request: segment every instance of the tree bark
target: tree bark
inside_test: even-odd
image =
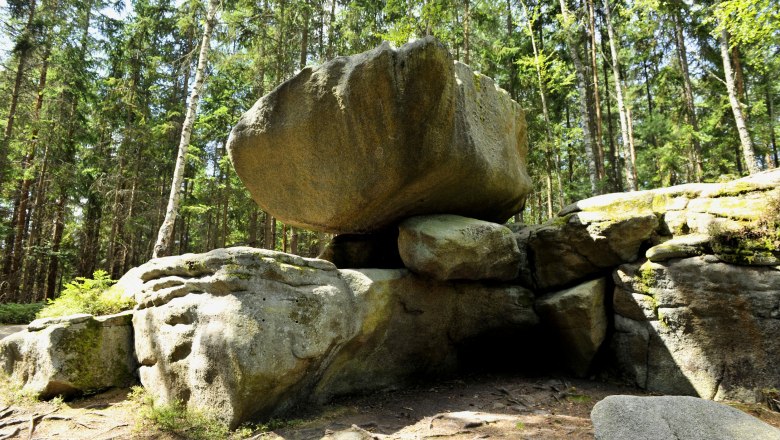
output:
[[[735,82],[734,74],[732,69],[729,51],[729,39],[726,29],[720,31],[719,42],[729,100],[731,106],[740,140],[743,158],[749,174],[760,172],[756,161],[751,138],[747,128],[741,105],[738,98]]]
[[[609,160],[611,171],[609,178],[612,183],[612,191],[621,191],[622,187],[619,169],[619,159],[615,139],[611,106],[611,102],[609,94],[606,95],[607,117],[607,128],[609,144]],[[603,59],[603,66],[605,89],[609,90],[609,81],[607,60]]]
[[[16,112],[21,91],[26,67],[33,50],[31,41],[30,46],[24,48],[20,51],[13,89],[12,90],[7,119],[2,141],[0,144],[0,188],[4,185],[8,174],[9,168],[8,157],[10,149],[10,145],[13,135]],[[29,12],[25,30],[28,35],[28,38],[32,38],[34,28],[36,8],[36,0],[31,0],[29,6]]]
[[[547,210],[548,218],[552,218],[554,214],[553,210],[552,195],[553,152],[552,154],[553,137],[546,97],[545,86],[542,75],[541,63],[534,35],[532,17],[529,15],[527,7],[524,1],[520,0],[526,20],[528,33],[531,40],[532,48],[534,56],[534,64],[536,72],[537,84],[543,112],[542,111],[545,124],[545,142],[544,146],[545,164],[545,180],[547,188]]]
[[[700,182],[703,175],[703,161],[700,141],[698,137],[699,131],[698,118],[696,112],[689,71],[689,65],[685,45],[682,24],[682,18],[678,9],[673,19],[675,31],[675,37],[676,47],[682,75],[684,96],[689,119],[693,131],[692,144],[694,152],[694,174],[696,182]]]
[[[328,45],[326,53],[326,58],[329,60],[334,57],[334,44],[333,44],[335,36],[334,29],[335,31],[335,14],[336,0],[331,0],[331,6],[329,18],[328,33]]]
[[[269,212],[265,212],[264,227],[264,248],[271,250],[275,250],[275,220]]]
[[[302,69],[306,67],[308,51],[309,33],[309,29],[310,11],[308,1],[304,2],[303,25],[301,31],[301,44],[300,53],[299,68]]]
[[[52,237],[52,252],[49,261],[45,290],[44,300],[49,299],[53,299],[57,288],[57,276],[59,268],[59,252],[63,235],[64,227],[65,208],[67,197],[65,190],[62,188],[57,204]]]
[[[775,121],[773,99],[771,92],[771,84],[769,80],[769,76],[768,73],[765,77],[765,96],[768,115],[769,134],[770,144],[772,148],[774,167],[776,168],[780,167],[780,161],[778,155],[778,150],[775,131]]]
[[[637,191],[635,163],[635,155],[633,152],[633,141],[630,135],[630,123],[623,95],[623,87],[620,75],[620,67],[617,49],[617,41],[611,19],[609,0],[604,0],[605,20],[608,32],[610,50],[612,59],[612,68],[615,85],[616,97],[621,128],[621,137],[625,161],[625,177],[628,191]]]
[[[595,151],[592,142],[593,138],[590,129],[590,125],[588,107],[588,93],[585,70],[577,48],[577,44],[572,36],[571,24],[573,20],[566,5],[565,0],[560,0],[560,6],[563,18],[565,28],[564,33],[566,36],[566,44],[569,50],[575,69],[579,94],[580,125],[583,133],[583,142],[587,161],[591,190],[592,194],[598,194],[598,177]]]
[[[298,255],[299,233],[299,231],[295,228],[291,226],[289,227],[290,231],[290,252],[291,254]]]
[[[512,99],[517,99],[516,92],[517,69],[514,56],[510,55],[509,60],[509,79],[508,90]],[[513,44],[513,40],[514,26],[511,5],[511,0],[506,0],[507,20],[507,45],[510,46]]]
[[[258,223],[259,211],[257,206],[252,206],[249,218],[247,236],[248,234],[248,245],[253,247],[257,247],[257,235]]]
[[[465,4],[464,17],[463,21],[464,43],[464,63],[470,66],[470,10],[471,6],[470,4],[470,0],[464,0]]]
[[[10,287],[11,291],[17,291],[22,275],[21,271],[25,254],[24,248],[28,230],[29,221],[28,212],[36,206],[29,207],[30,195],[30,188],[33,182],[32,174],[27,172],[32,165],[37,153],[40,115],[43,103],[48,71],[48,62],[51,49],[47,46],[43,58],[37,89],[36,99],[33,108],[32,130],[26,155],[22,164],[22,171],[23,177],[18,189],[19,205],[15,222],[13,253],[11,264],[11,270]]]
[[[152,257],[156,258],[168,252],[171,242],[175,220],[179,210],[180,192],[186,166],[186,158],[204,78],[205,69],[207,64],[211,35],[220,0],[210,0],[203,34],[194,84],[191,93],[178,149],[178,153],[165,217],[159,231]]]
[[[593,0],[588,0],[587,4],[588,8],[589,29],[590,33],[591,41],[590,59],[591,63],[593,87],[593,107],[595,111],[594,118],[596,132],[594,137],[597,177],[599,180],[605,178],[604,162],[603,133],[598,73],[596,32],[595,19],[595,8]]]

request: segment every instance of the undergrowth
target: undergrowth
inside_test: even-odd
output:
[[[780,259],[780,195],[770,200],[763,214],[756,220],[737,228],[726,228],[714,223],[709,229],[709,233],[712,238],[713,249],[719,257],[729,262],[739,264],[762,264],[762,262],[772,263]]]
[[[27,324],[36,318],[36,314],[39,313],[44,306],[44,302],[38,302],[36,303],[23,304],[21,303],[10,303],[0,304],[0,324],[5,324],[9,325],[14,324]]]
[[[234,440],[247,438],[257,431],[264,432],[268,430],[267,426],[263,425],[256,427],[245,426],[233,431],[222,421],[212,414],[206,412],[187,409],[183,403],[177,402],[170,404],[161,404],[155,401],[154,397],[142,387],[136,385],[127,398],[139,408],[137,413],[139,416],[137,429],[142,429],[150,425],[162,431],[174,434],[191,440],[215,440],[219,439]]]
[[[64,316],[81,313],[85,313],[97,316],[113,314],[130,309],[134,306],[133,300],[124,297],[119,289],[112,289],[111,286],[117,282],[110,278],[107,272],[99,270],[94,273],[93,278],[78,277],[73,281],[66,284],[59,297],[53,300],[49,300],[44,308],[37,314],[37,318],[46,318]]]

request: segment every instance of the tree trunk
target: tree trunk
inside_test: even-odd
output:
[[[10,289],[15,292],[19,287],[24,256],[25,240],[27,236],[29,222],[28,211],[36,206],[29,207],[30,195],[30,188],[33,182],[32,173],[27,172],[32,165],[37,153],[40,114],[43,103],[48,71],[48,61],[51,49],[47,47],[44,54],[37,89],[36,99],[33,108],[32,130],[27,153],[22,164],[22,182],[20,182],[18,194],[19,204],[15,221],[15,235],[11,265]]]
[[[306,67],[308,51],[309,33],[309,29],[310,11],[308,1],[304,2],[303,25],[301,31],[301,44],[300,53],[299,68],[302,69]]]
[[[737,95],[739,100],[744,100],[746,107],[750,107],[748,90],[747,89],[739,51],[736,47],[732,47],[730,51]],[[745,119],[748,120],[748,115],[745,115]]]
[[[537,84],[542,107],[542,111],[545,124],[545,141],[544,145],[545,165],[545,180],[547,187],[547,208],[548,218],[552,218],[554,214],[553,210],[552,195],[552,191],[553,155],[552,150],[553,142],[552,125],[550,121],[546,97],[545,86],[542,76],[541,63],[533,31],[533,22],[524,1],[520,0],[526,20],[528,33],[531,40],[534,57],[534,64],[536,72]]]
[[[769,135],[770,143],[773,155],[774,168],[780,167],[780,161],[778,155],[778,150],[775,131],[775,121],[773,99],[771,92],[771,84],[769,80],[769,76],[768,73],[765,77],[765,96],[768,115]]]
[[[223,199],[224,201],[222,219],[222,247],[225,247],[227,244],[227,239],[229,235],[229,224],[228,219],[230,200],[231,187],[230,178],[230,173],[228,169],[225,174],[225,187]]]
[[[515,57],[510,54],[508,67],[509,73],[509,93],[512,99],[517,99],[516,92],[517,71],[517,67],[515,64]],[[506,0],[507,20],[507,46],[511,46],[513,43],[514,26],[511,5],[511,0]]]
[[[724,70],[729,101],[731,106],[740,140],[742,152],[747,170],[749,174],[757,173],[759,170],[755,157],[751,138],[746,125],[740,102],[737,96],[734,74],[732,69],[729,51],[729,42],[728,35],[725,29],[720,32],[719,41]]]
[[[67,199],[66,191],[62,188],[56,208],[56,215],[53,228],[51,254],[47,271],[47,275],[44,299],[53,299],[57,288],[57,276],[59,268],[59,254],[64,228],[65,207]]]
[[[602,180],[605,176],[604,163],[604,157],[602,120],[599,87],[597,55],[596,27],[595,24],[595,8],[593,0],[588,0],[587,4],[588,8],[589,30],[591,38],[590,45],[591,43],[590,57],[592,73],[593,89],[593,95],[594,119],[596,131],[594,139],[595,149],[597,178]]]
[[[299,233],[297,229],[291,226],[289,227],[290,231],[290,253],[296,255],[298,255],[298,247]]]
[[[609,160],[611,171],[609,178],[612,184],[612,190],[616,192],[622,190],[622,186],[620,176],[619,156],[617,150],[613,125],[613,121],[610,97],[608,93],[606,96],[607,114],[607,134],[609,142]],[[605,58],[603,62],[604,81],[605,89],[608,90],[609,88],[608,64]]]
[[[269,212],[265,212],[264,229],[264,248],[271,250],[275,250],[275,221]]]
[[[696,112],[689,71],[689,65],[685,45],[682,24],[682,18],[678,9],[673,19],[675,30],[675,38],[678,60],[680,64],[683,82],[683,89],[689,120],[694,133],[693,134],[692,143],[694,151],[694,173],[696,182],[700,182],[703,175],[703,160],[700,141],[698,137],[699,131],[698,118]]]
[[[566,44],[568,48],[574,64],[579,94],[580,124],[583,134],[583,141],[588,167],[588,172],[592,194],[598,194],[598,181],[596,157],[592,142],[593,138],[590,129],[590,121],[588,109],[588,93],[585,70],[577,48],[577,44],[572,36],[573,17],[570,16],[565,0],[559,0],[565,28],[564,33],[566,36]]]
[[[251,208],[249,220],[247,233],[248,237],[248,245],[253,247],[257,247],[257,235],[258,223],[259,211],[256,205]]]
[[[471,8],[470,1],[472,0],[464,0],[465,4],[464,17],[463,21],[464,43],[464,63],[470,66],[470,6]]]
[[[186,156],[197,110],[201,89],[203,85],[205,69],[207,64],[211,34],[219,4],[219,0],[209,0],[209,6],[205,23],[194,84],[191,93],[184,123],[182,127],[182,133],[178,149],[178,153],[165,217],[159,231],[152,257],[157,258],[168,251],[172,237],[174,223],[179,210],[180,192],[186,166]]]
[[[2,142],[0,142],[0,187],[4,186],[10,167],[8,161],[8,157],[10,150],[10,144],[12,139],[17,107],[21,92],[26,66],[33,51],[32,42],[29,42],[30,47],[25,47],[20,51],[13,89],[12,90],[7,119]],[[25,32],[31,39],[34,33],[34,28],[36,8],[36,0],[31,0],[29,6],[29,14],[24,33]]]
[[[620,66],[618,57],[616,37],[612,23],[609,4],[609,0],[604,0],[605,23],[608,31],[609,43],[612,60],[612,68],[621,129],[621,136],[623,151],[625,159],[625,177],[628,191],[637,191],[637,187],[634,155],[632,152],[633,141],[630,136],[629,119],[625,103],[623,97],[623,87],[620,75]]]
[[[333,43],[335,36],[334,32],[335,20],[335,14],[336,0],[331,0],[331,6],[329,19],[328,32],[328,45],[326,54],[326,58],[329,60],[334,57],[334,47]]]

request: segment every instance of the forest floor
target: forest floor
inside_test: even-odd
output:
[[[564,439],[593,439],[593,431],[589,416],[592,407],[604,397],[614,394],[644,395],[643,391],[613,383],[548,377],[522,377],[511,375],[486,375],[482,373],[398,390],[336,400],[325,406],[307,409],[271,425],[277,429],[252,432],[247,437],[258,440],[292,440],[325,439],[352,440],[385,439]],[[0,439],[144,439],[174,439],[191,438],[186,432],[177,434],[165,431],[141,417],[139,403],[128,398],[129,389],[114,389],[100,394],[69,402],[27,402],[0,409]],[[761,405],[738,405],[737,407],[775,426],[780,428],[780,413],[771,412]]]

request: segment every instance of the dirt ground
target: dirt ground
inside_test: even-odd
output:
[[[337,439],[342,440],[386,439],[593,439],[589,414],[594,404],[608,395],[617,394],[644,395],[641,390],[612,383],[548,377],[528,377],[482,374],[357,397],[342,398],[322,407],[306,408],[275,424],[278,428],[268,432],[256,431],[244,438],[271,440]],[[127,400],[128,389],[115,389],[104,393],[66,403],[30,403],[5,407],[0,404],[0,439],[179,439],[188,437],[167,433],[140,419],[138,404]],[[740,405],[739,408],[780,428],[780,413],[772,412],[759,405]]]

